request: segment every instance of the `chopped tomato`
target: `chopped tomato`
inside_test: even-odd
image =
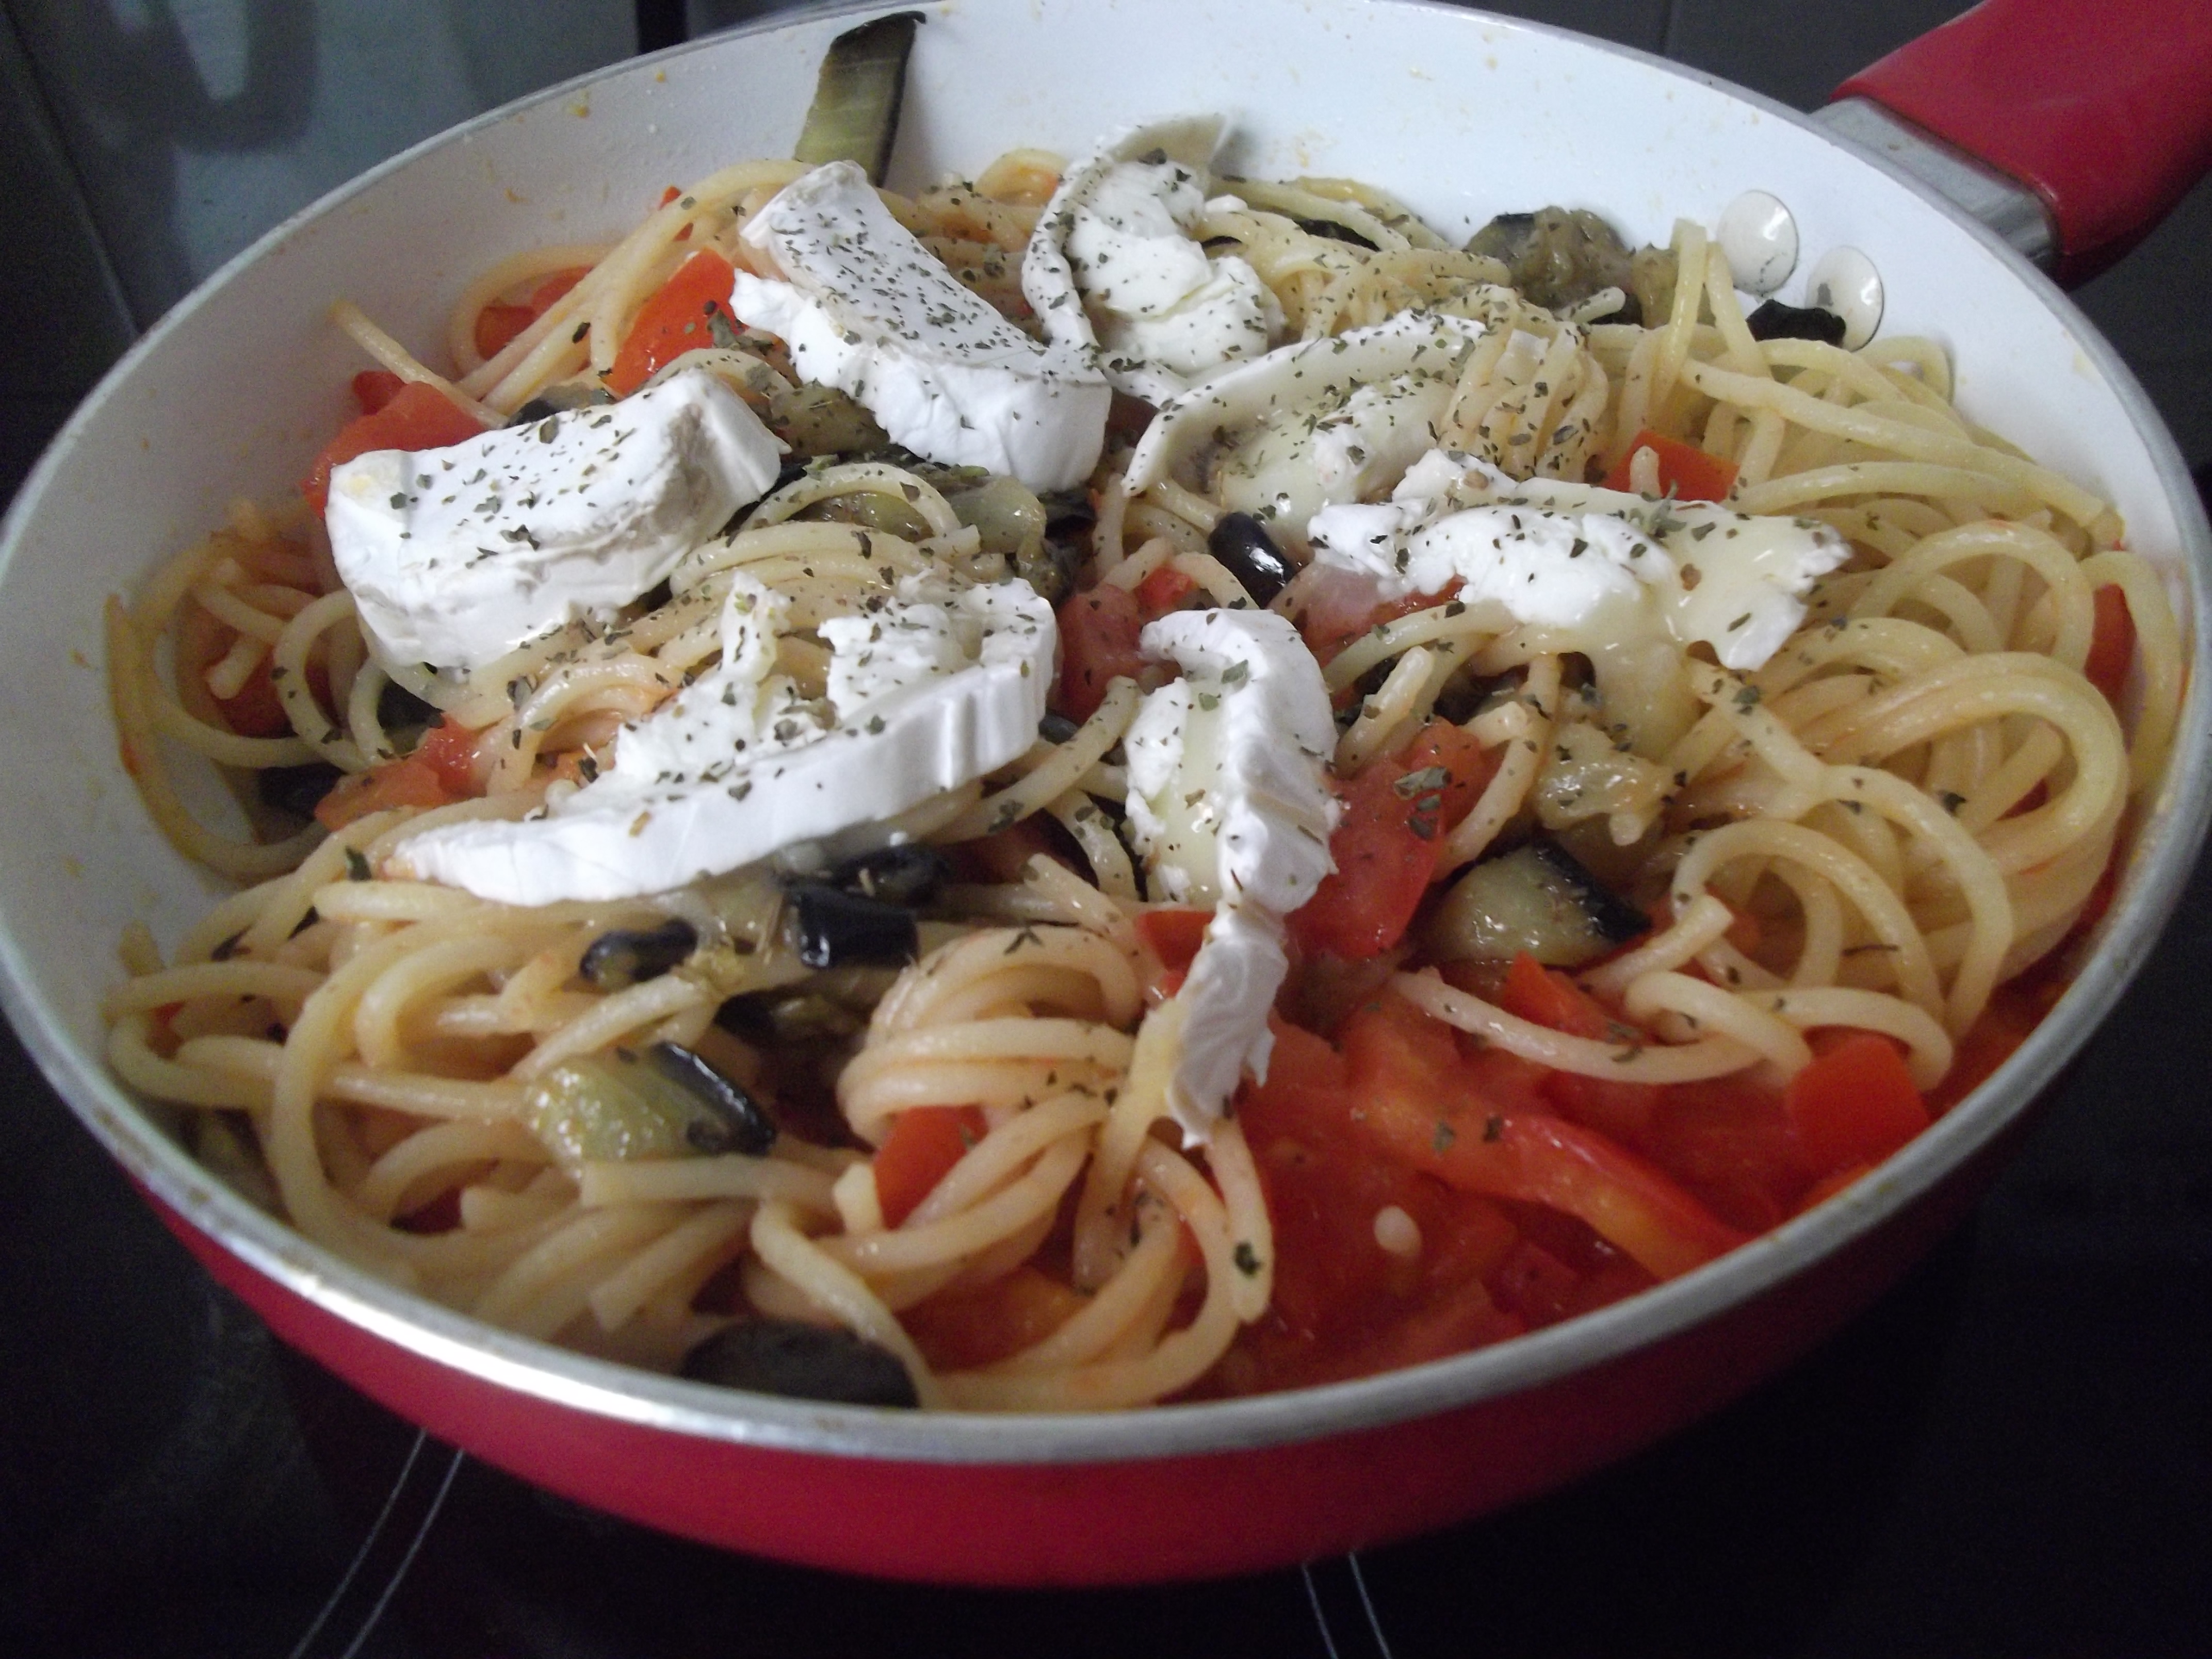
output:
[[[1076,720],[1087,720],[1103,701],[1112,678],[1139,677],[1146,665],[1137,641],[1144,622],[1136,597],[1121,587],[1105,583],[1066,599],[1057,610],[1062,664],[1055,702],[1056,711]]]
[[[1275,1240],[1274,1292],[1267,1316],[1240,1339],[1237,1380],[1243,1388],[1274,1388],[1307,1384],[1430,1359],[1518,1334],[1521,1325],[1493,1305],[1480,1280],[1515,1243],[1516,1228],[1491,1200],[1462,1192],[1377,1151],[1357,1121],[1362,1104],[1350,1090],[1345,1058],[1312,1033],[1279,1023],[1267,1082],[1248,1086],[1237,1107],[1265,1193]],[[1395,1254],[1377,1238],[1376,1217],[1395,1207],[1411,1225],[1413,1249]]]
[[[1498,1006],[1530,1022],[1566,1034],[1600,1041],[1638,1038],[1638,1034],[1618,1023],[1606,1008],[1564,973],[1547,969],[1525,952],[1516,955],[1497,997]],[[1588,1077],[1566,1072],[1546,1071],[1540,1088],[1558,1111],[1583,1125],[1631,1141],[1650,1123],[1662,1094],[1658,1085]]]
[[[349,387],[363,415],[373,415],[390,403],[406,384],[400,376],[388,370],[374,369],[362,371],[352,377]]]
[[[969,1369],[994,1364],[1048,1337],[1087,1304],[1085,1295],[1026,1263],[1012,1273],[976,1290],[939,1292],[902,1311],[901,1321],[934,1369]]]
[[[1370,958],[1391,948],[1402,938],[1430,884],[1435,879],[1446,832],[1470,808],[1496,769],[1496,758],[1449,722],[1431,722],[1401,757],[1379,758],[1338,788],[1345,811],[1329,845],[1335,868],[1291,919],[1291,931],[1304,949],[1355,960]]]
[[[1044,815],[1039,814],[1018,822],[1000,831],[945,848],[959,880],[1010,884],[1023,880],[1029,860],[1040,855],[1066,862],[1052,836],[1060,826]]]
[[[1392,948],[1402,938],[1435,873],[1437,828],[1434,811],[1423,814],[1395,788],[1402,775],[1390,763],[1372,765],[1338,788],[1345,810],[1329,844],[1334,869],[1319,885],[1311,899],[1290,916],[1291,931],[1304,950],[1356,960],[1374,957]]]
[[[1659,492],[1683,501],[1725,501],[1740,471],[1735,463],[1710,454],[1691,444],[1661,435],[1647,428],[1639,431],[1622,458],[1602,481],[1605,489],[1632,491],[1632,464],[1638,451],[1650,448],[1658,459]]]
[[[1623,1030],[1607,1010],[1566,974],[1546,967],[1524,951],[1513,957],[1498,998],[1498,1006],[1527,1021],[1565,1034],[1599,1041],[1618,1035],[1626,1041],[1637,1034]]]
[[[682,193],[679,186],[672,185],[666,187],[658,203],[657,207],[663,208],[678,200]],[[680,241],[689,240],[691,236],[693,226],[687,222],[677,233],[675,240]]]
[[[1211,912],[1188,908],[1159,908],[1139,912],[1133,925],[1139,939],[1169,970],[1187,969],[1197,953],[1212,919]]]
[[[266,738],[289,733],[290,723],[275,688],[270,656],[264,654],[233,696],[217,700],[216,706],[229,730],[242,736]]]
[[[1141,615],[1148,621],[1181,607],[1185,599],[1200,589],[1195,580],[1164,563],[1139,583],[1134,592]]]
[[[1413,797],[1418,806],[1431,791],[1440,797],[1436,815],[1439,831],[1449,832],[1471,811],[1498,769],[1503,756],[1498,749],[1486,749],[1465,729],[1443,720],[1430,720],[1397,759],[1402,776],[1410,777],[1439,770],[1444,775]],[[1440,835],[1437,844],[1441,857],[1443,844]]]
[[[1846,1167],[1815,1183],[1799,1200],[1793,1213],[1802,1213],[1849,1187],[1871,1171],[1871,1164],[1856,1164]]]
[[[2032,1034],[2050,1006],[2033,981],[2017,980],[1997,987],[1984,1011],[1958,1042],[1950,1068],[1924,1102],[1932,1115],[1941,1115],[1993,1074]]]
[[[2084,676],[2113,704],[2118,704],[2135,653],[2136,629],[2124,590],[2116,583],[2099,586],[2094,593],[2094,612],[2091,645],[2083,670]]]
[[[970,1148],[983,1137],[988,1127],[981,1111],[975,1107],[917,1106],[898,1112],[872,1161],[878,1201],[886,1225],[895,1227],[902,1223]]]
[[[1310,580],[1298,626],[1310,648],[1324,665],[1353,640],[1372,628],[1442,603],[1458,588],[1456,580],[1435,594],[1411,593],[1394,601],[1379,601],[1374,579],[1360,573],[1332,569]]]
[[[1497,1303],[1519,1314],[1529,1327],[1540,1328],[1571,1316],[1583,1281],[1582,1275],[1534,1241],[1521,1238],[1490,1275],[1487,1286]]]
[[[480,434],[485,428],[475,416],[459,407],[437,388],[421,382],[409,382],[373,413],[365,414],[349,422],[319,455],[301,488],[318,514],[326,507],[330,473],[334,467],[362,454],[382,449],[419,451],[446,447]]]
[[[425,732],[412,755],[430,767],[447,792],[458,799],[483,794],[487,768],[480,759],[477,749],[478,731],[459,725],[448,714]]]
[[[686,352],[712,345],[710,319],[718,313],[726,317],[734,283],[734,267],[718,253],[703,249],[690,256],[642,307],[623,342],[605,384],[619,397],[633,392],[663,366]]]
[[[1656,1107],[1644,1124],[1620,1132],[1625,1145],[1659,1165],[1726,1222],[1751,1232],[1769,1230],[1792,1214],[1812,1175],[1778,1090],[1741,1073],[1657,1089]]]
[[[1925,1129],[1931,1120],[1896,1043],[1876,1033],[1853,1030],[1828,1044],[1812,1063],[1790,1079],[1784,1091],[1784,1108],[1807,1164],[1813,1174],[1824,1177],[1853,1166],[1880,1163]]]
[[[473,343],[479,356],[488,360],[495,356],[586,275],[587,268],[580,267],[556,271],[541,281],[520,303],[494,301],[486,304],[479,312],[473,325]]]
[[[1352,1095],[1364,1108],[1363,1126],[1393,1155],[1467,1193],[1542,1206],[1577,1218],[1657,1279],[1675,1277],[1743,1243],[1746,1235],[1722,1221],[1669,1176],[1601,1135],[1506,1093],[1498,1085],[1515,1075],[1462,1057],[1448,1028],[1397,997],[1388,996],[1352,1015],[1341,1033]]]
[[[452,804],[457,798],[445,788],[435,768],[418,756],[410,756],[366,772],[344,776],[315,808],[315,818],[331,832],[372,813],[401,807],[429,808]]]

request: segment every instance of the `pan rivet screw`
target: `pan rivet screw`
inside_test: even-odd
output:
[[[1881,321],[1885,302],[1883,283],[1871,259],[1857,248],[1844,246],[1832,249],[1814,265],[1806,279],[1804,303],[1834,313],[1844,319],[1845,332],[1841,343],[1845,349],[1856,350],[1872,340]]]
[[[1776,292],[1795,270],[1800,252],[1799,234],[1792,214],[1778,198],[1763,191],[1749,191],[1735,198],[1720,215],[1717,236],[1738,288],[1762,297]]]

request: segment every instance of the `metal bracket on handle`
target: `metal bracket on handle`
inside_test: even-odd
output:
[[[2033,189],[1987,166],[1939,137],[1865,98],[1845,98],[1821,107],[1813,117],[1836,135],[1893,163],[1926,184],[1973,219],[1985,225],[2047,275],[2056,270],[2059,252],[2056,222],[2044,200]]]

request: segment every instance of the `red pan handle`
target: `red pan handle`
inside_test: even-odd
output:
[[[1986,0],[1973,9],[1898,50],[1842,84],[1834,97],[1869,99],[2033,189],[2048,207],[2057,234],[2060,277],[2079,279],[2115,259],[2158,222],[2212,165],[2212,4],[2204,0]]]

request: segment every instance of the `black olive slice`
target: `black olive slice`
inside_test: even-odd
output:
[[[750,1092],[692,1050],[677,1043],[664,1042],[649,1045],[644,1058],[659,1075],[676,1084],[708,1109],[712,1117],[693,1118],[684,1127],[684,1139],[696,1151],[708,1157],[732,1152],[763,1157],[774,1146],[779,1129],[764,1108]]]
[[[1813,340],[1832,345],[1840,344],[1847,328],[1844,318],[1819,307],[1798,307],[1770,298],[1746,316],[1747,326],[1755,340],[1792,338]]]
[[[1296,569],[1260,522],[1250,514],[1233,512],[1222,515],[1207,536],[1208,551],[1235,576],[1257,605],[1264,606],[1273,601],[1294,574]]]
[[[395,682],[388,680],[379,694],[376,719],[388,734],[402,729],[434,725],[441,719],[441,711]]]
[[[1097,521],[1096,510],[1082,493],[1075,491],[1042,492],[1038,500],[1048,515],[1044,532],[1048,537],[1065,538],[1080,535],[1091,530]]]
[[[833,885],[858,896],[912,908],[929,902],[950,878],[951,869],[945,857],[933,848],[917,842],[908,842],[856,855],[835,866],[829,878]]]
[[[525,427],[540,422],[552,416],[582,408],[611,404],[614,401],[613,395],[604,388],[562,385],[533,398],[517,409],[506,423],[510,427]]]
[[[794,883],[788,890],[785,923],[793,949],[805,966],[817,969],[853,966],[902,966],[917,959],[920,936],[914,914],[902,905],[849,892],[826,882]]]
[[[1049,712],[1039,720],[1038,734],[1042,740],[1054,744],[1062,744],[1073,738],[1080,729],[1080,724],[1067,716]]]
[[[1292,216],[1294,223],[1308,234],[1348,244],[1372,252],[1378,251],[1371,240],[1345,225],[1331,220]]]
[[[597,938],[584,952],[579,969],[584,978],[599,989],[616,991],[665,974],[688,958],[698,945],[696,929],[680,918],[673,918],[655,928],[645,931],[612,930]]]
[[[685,1354],[680,1370],[684,1377],[728,1388],[833,1403],[914,1408],[920,1402],[911,1377],[897,1358],[886,1349],[842,1328],[826,1328],[789,1320],[761,1318],[727,1327],[699,1343]]]
[[[310,762],[301,765],[260,769],[255,775],[256,794],[265,805],[301,818],[312,817],[316,807],[343,775],[337,768],[324,762]]]

